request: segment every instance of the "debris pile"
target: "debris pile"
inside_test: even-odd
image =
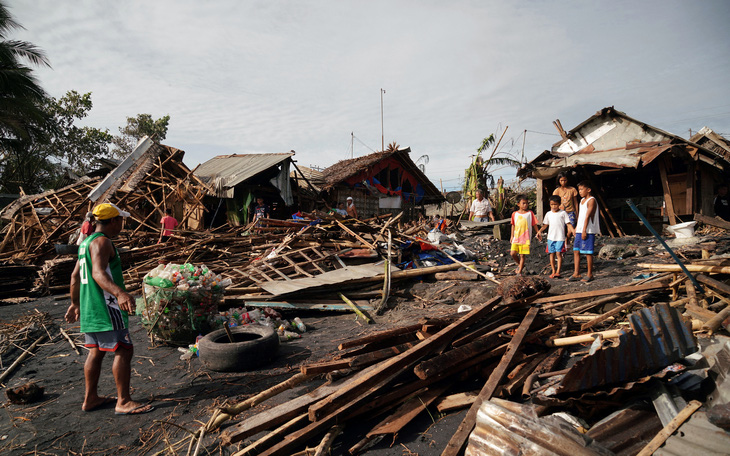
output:
[[[222,445],[239,445],[235,454],[285,455],[307,450],[307,445],[332,445],[336,435],[343,431],[350,437],[359,432],[359,442],[341,453],[361,454],[385,437],[396,435],[421,412],[434,408],[443,414],[468,408],[467,414],[441,454],[456,455],[468,445],[467,454],[497,454],[505,448],[533,448],[535,454],[575,447],[575,454],[634,454],[644,446],[655,445],[653,438],[693,400],[716,388],[700,351],[701,339],[721,327],[708,323],[714,317],[728,324],[730,286],[700,274],[696,279],[713,285],[705,287],[696,307],[690,302],[691,280],[664,271],[628,285],[549,297],[533,277],[516,278],[538,294],[527,297],[509,292],[469,311],[386,330],[343,342],[332,359],[300,366],[300,374],[255,398],[222,409],[195,435],[208,435],[237,414],[282,391],[305,382],[317,388],[275,406],[267,406],[219,433]],[[636,434],[619,441],[608,431],[640,415],[648,423]],[[658,384],[674,390],[674,412],[669,412],[651,397],[657,395]],[[518,289],[514,279],[505,289]],[[679,294],[684,289],[687,299]]]

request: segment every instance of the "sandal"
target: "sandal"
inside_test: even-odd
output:
[[[593,277],[591,276],[589,276],[585,278],[580,281],[587,283],[593,281]]]
[[[568,279],[565,279],[569,282],[576,282],[581,280],[581,277],[579,276],[575,276],[571,275]]]

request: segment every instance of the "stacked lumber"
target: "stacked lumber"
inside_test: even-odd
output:
[[[0,299],[14,297],[29,296],[35,284],[36,271],[39,269],[32,265],[16,264],[5,262],[0,265]]]

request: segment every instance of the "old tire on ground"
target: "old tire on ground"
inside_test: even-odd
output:
[[[272,360],[277,352],[279,345],[279,337],[273,328],[267,326],[250,325],[230,328],[234,342],[230,343],[224,328],[214,331],[202,338],[199,342],[199,348],[200,358],[204,365],[211,370],[223,372],[240,372],[256,368]]]

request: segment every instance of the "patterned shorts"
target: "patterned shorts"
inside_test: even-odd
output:
[[[133,344],[130,337],[129,330],[125,328],[121,330],[113,330],[109,331],[85,333],[85,347],[90,348],[97,348],[102,351],[113,352],[117,350],[120,345],[128,348],[132,348]]]

